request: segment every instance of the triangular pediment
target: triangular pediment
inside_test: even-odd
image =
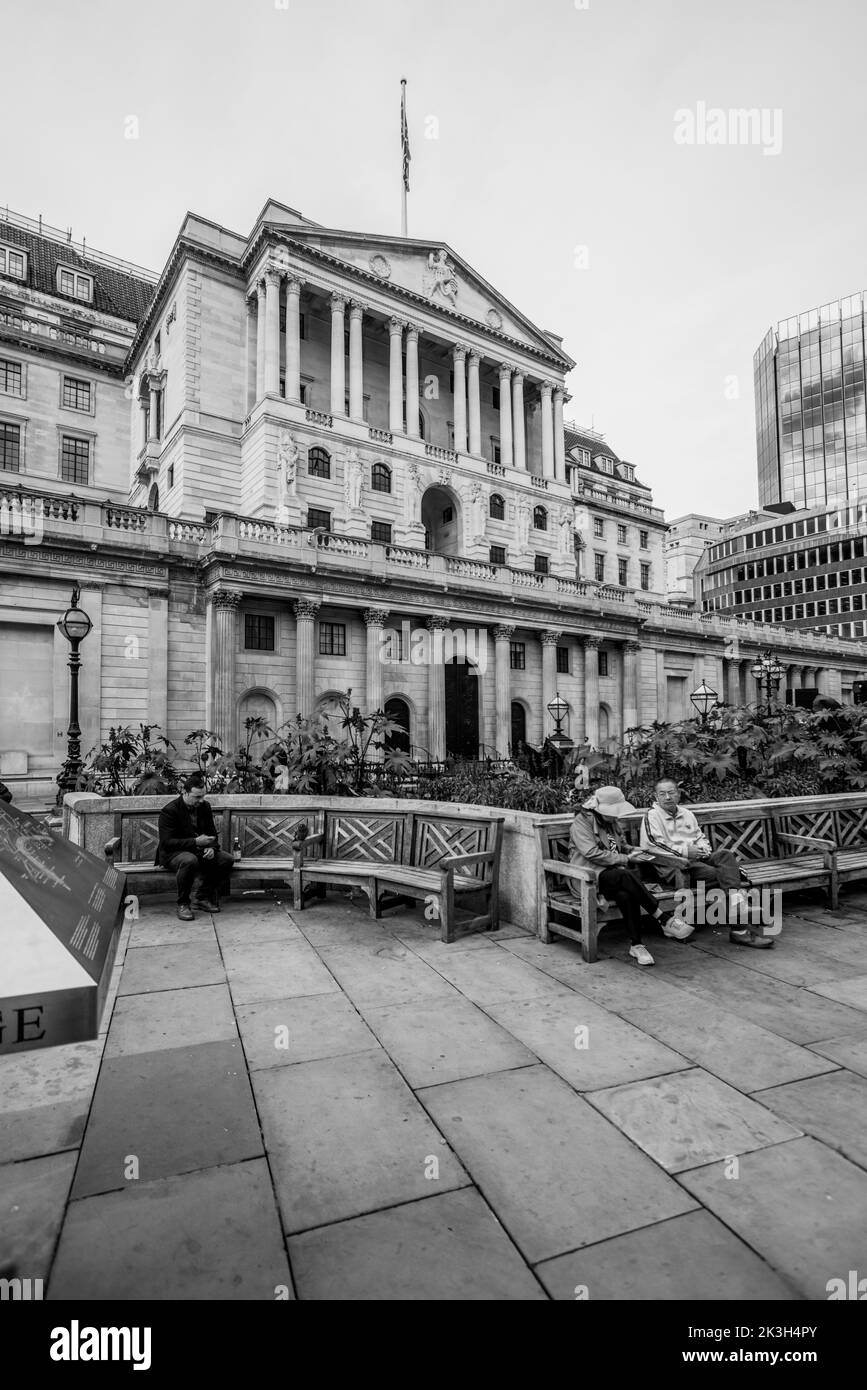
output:
[[[392,287],[419,297],[433,309],[471,320],[488,333],[519,342],[561,364],[564,371],[575,365],[555,340],[535,325],[445,243],[358,234],[291,222],[275,215],[272,204],[263,224],[317,254],[332,258],[379,282],[385,290]]]

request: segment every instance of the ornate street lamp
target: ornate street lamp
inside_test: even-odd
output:
[[[771,651],[766,651],[760,655],[751,667],[751,672],[759,687],[764,694],[767,707],[767,714],[771,713],[778,689],[785,670]]]
[[[573,746],[573,740],[567,735],[562,732],[561,725],[569,710],[569,705],[557,692],[554,698],[547,704],[547,709],[556,725],[555,733],[549,737],[549,741],[560,755]]]
[[[690,700],[700,716],[703,726],[706,722],[708,713],[718,702],[718,693],[714,690],[704,680],[690,696]]]
[[[71,650],[68,664],[70,672],[70,690],[69,723],[67,734],[67,757],[58,776],[57,805],[61,804],[65,792],[74,791],[82,765],[80,741],[81,732],[78,720],[78,678],[81,661],[78,647],[92,629],[92,620],[79,606],[80,586],[76,583],[72,592],[71,605],[57,622],[57,627],[69,643]]]

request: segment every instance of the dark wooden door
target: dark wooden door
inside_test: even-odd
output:
[[[521,745],[526,744],[526,712],[522,704],[518,702],[511,702],[511,752],[513,756],[519,751]],[[506,750],[499,750],[503,757]]]
[[[471,668],[467,662],[454,658],[444,666],[445,691],[446,745],[447,752],[457,757],[473,759],[478,758],[479,740],[478,697],[478,677],[471,673]]]

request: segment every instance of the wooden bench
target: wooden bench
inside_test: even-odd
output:
[[[441,939],[449,943],[461,935],[499,928],[498,884],[504,817],[478,814],[409,812],[354,812],[350,805],[346,811],[326,810],[324,827],[298,843],[293,880],[293,904],[302,911],[314,885],[333,884],[359,886],[367,894],[371,917],[380,918],[383,908],[422,899],[430,903],[441,926]],[[474,897],[482,897],[481,911],[457,924],[456,905]]]

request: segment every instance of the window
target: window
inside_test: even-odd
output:
[[[11,471],[20,471],[20,460],[21,426],[14,424],[0,421],[0,469]]]
[[[533,525],[534,529],[543,530],[547,530],[547,510],[541,505],[535,507],[533,511]]]
[[[491,399],[492,407],[496,410],[500,410],[500,387],[494,384],[491,389]]]
[[[534,573],[546,575],[549,573],[549,561],[547,555],[537,554],[534,557]]]
[[[621,586],[626,586],[628,581],[627,575],[628,573],[628,561],[624,558],[618,557],[618,584]]]
[[[491,545],[489,553],[489,560],[492,565],[504,565],[507,563],[506,556],[506,550],[504,546]]]
[[[556,672],[559,674],[568,674],[570,669],[569,662],[569,648],[564,646],[558,646],[556,649]]]
[[[0,273],[17,279],[26,280],[27,262],[26,254],[8,246],[0,246]]]
[[[594,576],[597,582],[603,582],[605,577],[605,556],[601,553],[594,553]]]
[[[321,622],[319,626],[319,653],[325,655],[346,656],[346,629],[345,624]]]
[[[390,544],[392,539],[392,528],[391,523],[380,521],[372,521],[371,526],[371,541],[382,544]]]
[[[330,456],[324,448],[317,446],[310,449],[308,453],[308,475],[325,479],[330,479],[331,474],[330,463]]]
[[[327,531],[331,530],[331,515],[330,510],[308,507],[307,516],[307,525],[308,529],[323,529]]]
[[[510,669],[517,670],[525,670],[525,644],[522,642],[510,642]]]
[[[248,650],[275,651],[275,620],[273,616],[258,615],[246,613],[244,620],[244,647]]]
[[[170,464],[168,468],[167,476],[168,488],[170,491],[174,486],[174,464]]]
[[[442,510],[442,523],[445,524],[452,522],[454,518],[454,510],[452,506],[448,506]]]
[[[93,279],[88,275],[82,274],[77,271],[58,266],[56,286],[58,291],[63,295],[85,302],[92,302],[93,296]],[[156,342],[157,356],[160,356]]]
[[[0,392],[11,395],[23,396],[23,366],[19,363],[0,359]]]
[[[647,530],[639,530],[639,547],[646,550],[648,547],[649,534]]]
[[[640,586],[642,590],[650,590],[650,564],[643,561],[640,565]]]
[[[613,475],[614,471],[614,464],[612,459],[600,456],[594,460],[602,472]]]
[[[91,382],[64,376],[62,390],[62,403],[64,407],[89,413],[91,409],[92,395]]]
[[[604,523],[602,519],[598,517],[593,517],[593,534],[595,538],[602,538],[604,534]]]
[[[623,524],[617,524],[617,543],[622,545],[627,543],[627,535],[626,526]]]
[[[501,520],[505,519],[505,502],[503,497],[499,494],[493,493],[490,498],[489,507],[489,514],[491,518]]]
[[[391,493],[391,470],[385,463],[377,462],[372,466],[371,475],[371,484],[372,490],[385,493]]]
[[[90,452],[90,441],[68,436],[62,436],[61,451],[61,480],[78,485],[86,485],[89,480]]]
[[[501,463],[501,450],[499,438],[491,435],[490,440],[490,452],[491,461],[498,464]]]
[[[608,652],[601,649],[598,652],[598,675],[604,677],[609,676],[609,669]]]

